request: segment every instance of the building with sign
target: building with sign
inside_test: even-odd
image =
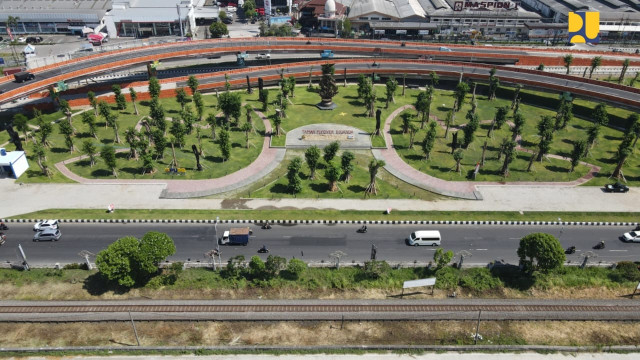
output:
[[[112,10],[105,15],[105,21],[109,37],[138,37],[175,35],[184,36],[196,28],[195,20],[197,0],[113,0]]]
[[[450,35],[480,33],[491,36],[514,36],[525,31],[525,22],[534,23],[541,21],[541,16],[523,8],[513,1],[469,1],[447,0],[352,0],[348,17],[351,21],[354,29],[371,33],[373,24],[375,23],[378,36],[382,34],[382,23],[387,22],[384,29],[385,35],[396,30],[406,30],[408,35],[416,30],[418,34],[435,33]],[[411,23],[428,23],[433,24],[423,28]]]
[[[53,0],[0,0],[0,33],[7,34],[7,21],[9,16],[19,17],[17,25],[11,29],[12,34],[49,33],[74,34],[82,35],[82,30],[85,26],[91,28],[100,28],[104,25],[102,21],[105,14],[111,8],[112,0],[57,1]]]
[[[579,11],[595,11],[600,12],[602,22],[602,16],[608,13],[637,13],[640,9],[640,2],[636,0],[605,0],[601,1],[595,0],[565,0],[561,1],[553,0],[521,0],[522,4],[538,12],[549,22],[564,23],[568,23],[568,13]]]

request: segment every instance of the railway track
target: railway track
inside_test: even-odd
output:
[[[138,320],[155,321],[224,320],[261,321],[318,320],[472,320],[480,315],[483,320],[588,320],[640,321],[640,303],[628,300],[620,301],[542,301],[538,302],[510,300],[437,300],[339,301],[302,300],[298,301],[163,301],[57,302],[0,302],[0,321],[11,322],[45,322],[114,321],[128,320],[132,317]]]

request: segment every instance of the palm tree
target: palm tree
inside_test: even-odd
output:
[[[625,75],[628,68],[630,64],[630,60],[629,59],[625,59],[622,64],[622,67],[620,75],[618,80],[618,84],[622,84]]]
[[[130,97],[134,107],[135,113],[135,115],[139,115],[139,113],[136,102],[137,98],[137,93],[133,87],[130,87],[129,89]]]
[[[570,67],[573,61],[573,56],[570,54],[568,54],[563,57],[563,59],[564,63],[567,70],[566,72],[567,76],[570,72]]]
[[[570,155],[571,165],[569,172],[573,172],[575,168],[579,163],[581,159],[584,155],[587,147],[586,141],[582,140],[578,140],[573,143],[574,147]]]
[[[459,173],[461,172],[461,161],[462,161],[464,156],[463,151],[462,149],[458,149],[453,153],[453,157],[456,163],[455,167],[455,171]]]
[[[591,66],[589,75],[589,79],[593,78],[592,77],[593,72],[599,67],[601,66],[602,62],[602,58],[601,56],[597,56],[593,58],[591,62]]]
[[[337,181],[339,180],[341,174],[340,173],[340,168],[333,163],[334,162],[329,162],[326,167],[325,172],[325,177],[329,182],[329,191],[334,192],[338,189],[337,185]]]
[[[89,140],[85,140],[83,143],[82,147],[82,151],[89,157],[90,163],[90,167],[93,167],[95,164],[97,149],[96,151],[96,146]]]
[[[612,174],[612,177],[619,179],[622,175],[622,168],[628,157],[632,152],[632,148],[633,134],[626,134],[623,139],[618,148],[616,155],[617,165]]]

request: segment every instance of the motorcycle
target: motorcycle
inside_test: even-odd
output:
[[[0,223],[0,230],[9,230],[9,229],[7,225],[3,223]]]
[[[359,233],[366,233],[367,231],[367,226],[362,226],[361,228],[356,231]]]
[[[263,247],[261,247],[258,251],[258,253],[268,253],[269,251],[264,244]]]
[[[270,229],[273,227],[268,223],[264,223],[266,224],[263,224],[261,228],[264,229]]]
[[[576,252],[576,248],[575,246],[571,246],[569,247],[565,250],[565,254],[574,254]]]
[[[594,247],[593,245],[593,249],[598,249],[596,250],[603,249],[605,248],[605,244],[604,241],[601,241],[601,242],[597,244]]]

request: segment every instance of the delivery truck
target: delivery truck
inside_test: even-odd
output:
[[[220,245],[240,245],[247,246],[249,239],[249,237],[252,233],[251,229],[247,227],[241,228],[232,228],[228,231],[224,231],[223,235],[218,241]]]
[[[19,83],[21,83],[25,81],[34,79],[35,77],[35,75],[29,72],[25,71],[21,71],[21,72],[14,73],[15,81]]]

